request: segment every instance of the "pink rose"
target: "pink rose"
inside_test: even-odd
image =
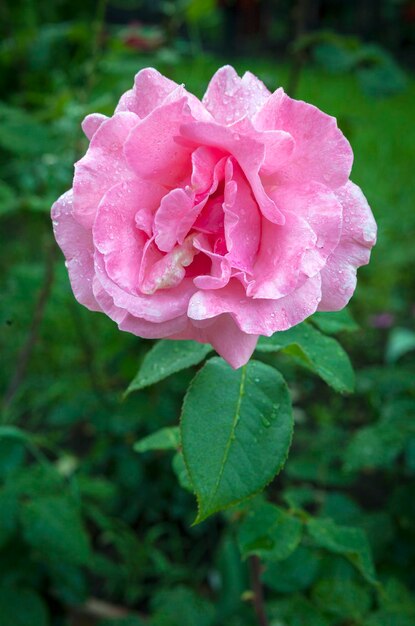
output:
[[[225,66],[215,74],[202,101],[151,68],[138,72],[133,89],[123,94],[112,118],[97,114],[87,115],[82,127],[90,142],[86,155],[76,163],[73,187],[56,202],[52,209],[55,236],[66,257],[71,284],[76,298],[89,309],[106,313],[123,330],[145,338],[191,339],[209,343],[235,368],[247,362],[260,335],[268,336],[296,325],[316,311],[337,311],[347,304],[356,287],[356,269],[369,261],[370,251],[376,240],[376,224],[362,191],[349,180],[353,156],[350,145],[336,125],[336,120],[309,104],[289,98],[281,88],[271,94],[259,79],[248,72],[240,79],[232,67]]]

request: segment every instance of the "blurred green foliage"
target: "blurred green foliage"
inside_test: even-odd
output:
[[[413,183],[415,82],[410,78],[400,92],[381,99],[361,75],[365,90],[351,73],[328,73],[320,66],[305,66],[296,95],[335,115],[356,152],[353,178],[365,191],[379,224],[379,241],[369,266],[359,271],[359,285],[351,309],[360,329],[348,318],[332,320],[316,316],[314,321],[323,333],[339,333],[356,371],[356,395],[339,397],[308,371],[314,353],[292,348],[299,340],[263,353],[284,372],[294,396],[295,440],[285,470],[269,488],[269,503],[256,498],[249,513],[236,507],[197,526],[191,526],[195,516],[193,496],[179,485],[189,486],[175,430],[154,431],[177,427],[183,395],[196,369],[200,356],[189,353],[169,377],[159,376],[153,364],[163,362],[160,347],[118,331],[110,320],[82,309],[73,299],[63,261],[52,238],[49,210],[54,199],[71,185],[73,163],[87,147],[79,126],[85,115],[96,110],[110,115],[120,94],[131,86],[134,73],[150,64],[200,96],[213,72],[224,60],[206,54],[188,55],[199,46],[195,29],[192,40],[169,40],[152,52],[141,52],[127,43],[120,28],[102,25],[103,3],[28,2],[2,8],[2,39],[0,43],[0,270],[4,279],[0,295],[3,412],[0,427],[0,626],[69,626],[98,623],[102,626],[215,626],[250,626],[254,621],[246,556],[255,554],[264,559],[263,582],[271,626],[412,626],[415,622],[414,577],[415,543],[415,429],[414,306],[415,222]],[[253,71],[272,89],[288,83],[289,65],[270,59],[235,59],[236,69]],[[138,391],[122,398],[144,358],[153,387],[143,383],[143,369],[133,385]],[[256,536],[258,525],[249,524],[251,515],[266,519],[276,533]],[[317,53],[327,67],[341,58],[326,47]],[[198,24],[198,10],[183,4],[183,19]],[[396,327],[379,327],[377,316],[388,312]],[[98,611],[94,597],[106,602]]]

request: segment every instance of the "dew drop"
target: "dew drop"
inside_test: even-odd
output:
[[[269,428],[271,425],[271,424],[270,420],[265,417],[266,416],[261,415],[261,419],[262,423],[263,424],[265,428]]]

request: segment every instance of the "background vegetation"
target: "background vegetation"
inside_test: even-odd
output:
[[[325,3],[264,2],[251,31],[246,31],[244,4],[208,2],[60,2],[20,0],[1,5],[0,80],[0,267],[3,278],[0,298],[2,416],[0,426],[0,626],[141,626],[251,626],[255,621],[248,561],[240,555],[258,554],[264,560],[261,576],[268,616],[271,626],[412,626],[415,622],[415,490],[414,245],[415,219],[413,186],[415,85],[409,66],[403,71],[390,53],[408,65],[412,59],[411,2],[383,2],[357,20],[355,3],[338,3],[331,13]],[[379,241],[369,266],[359,271],[359,286],[350,308],[355,324],[345,315],[317,319],[324,333],[337,334],[349,353],[357,375],[356,394],[342,397],[282,353],[268,356],[287,377],[294,398],[296,430],[288,464],[269,490],[269,498],[286,517],[307,523],[290,554],[288,536],[256,538],[256,548],[249,549],[249,528],[237,509],[192,527],[196,507],[179,457],[165,442],[134,444],[160,428],[177,424],[184,392],[196,369],[185,370],[123,399],[123,394],[152,343],[118,331],[110,320],[82,309],[72,297],[63,260],[51,235],[50,204],[71,184],[73,163],[87,148],[79,124],[90,111],[111,114],[119,95],[130,86],[136,71],[151,64],[201,97],[211,74],[231,56],[237,71],[252,70],[272,89],[282,85],[336,117],[356,152],[352,179],[363,187],[379,224]],[[259,497],[257,515],[268,515]]]

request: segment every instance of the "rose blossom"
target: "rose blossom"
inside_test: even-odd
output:
[[[366,200],[360,189],[349,180],[353,156],[350,145],[336,125],[336,120],[309,104],[289,98],[281,88],[271,94],[260,80],[247,71],[241,79],[228,65],[215,72],[202,101],[151,68],[138,72],[133,88],[122,96],[113,116],[88,115],[81,126],[91,143],[84,157],[76,163],[73,188],[56,201],[52,209],[55,236],[66,257],[69,275],[75,297],[89,309],[106,313],[123,330],[145,338],[191,339],[210,343],[235,369],[248,361],[260,335],[268,336],[296,325],[316,311],[337,311],[347,304],[356,286],[356,268],[367,263],[376,238],[376,225]]]

